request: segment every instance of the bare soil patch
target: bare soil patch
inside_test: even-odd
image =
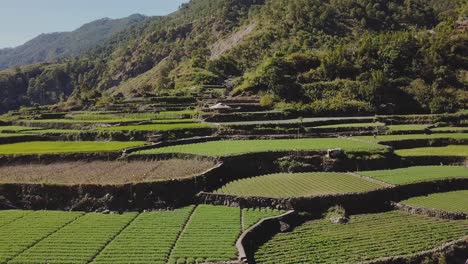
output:
[[[32,183],[65,185],[86,184],[111,185],[145,182],[150,182],[173,179],[186,178],[200,174],[214,166],[214,162],[205,160],[168,159],[170,160],[138,161],[94,161],[64,162],[48,164],[26,164],[18,165],[0,166],[0,183]]]

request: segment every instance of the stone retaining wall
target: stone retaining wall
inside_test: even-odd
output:
[[[426,208],[413,206],[408,205],[399,203],[392,203],[395,209],[396,209],[414,214],[420,214],[444,219],[457,220],[468,219],[468,213],[460,212],[449,212],[445,211]]]
[[[23,184],[0,184],[0,192],[7,202],[15,207],[23,209],[34,209],[90,211],[101,210],[124,211],[130,210],[135,211],[139,211],[147,209],[161,209],[177,207],[187,205],[193,202],[194,196],[217,178],[218,172],[222,164],[220,163],[213,168],[199,175],[190,178],[178,179],[156,182],[119,185],[89,185],[87,184],[79,185]]]
[[[283,228],[287,228],[290,224],[297,221],[297,216],[295,211],[291,210],[281,215],[263,219],[259,222],[245,231],[242,234],[237,241],[236,246],[238,253],[239,262],[245,264],[254,263],[254,254],[257,249],[259,245],[263,244],[276,234],[282,231]]]
[[[42,154],[20,155],[0,155],[0,166],[9,165],[20,165],[25,164],[38,163],[47,164],[57,162],[85,161],[105,160],[105,161],[118,159],[122,154],[119,152],[99,152],[97,153],[75,153],[53,154]]]

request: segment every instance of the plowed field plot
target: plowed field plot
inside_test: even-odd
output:
[[[403,149],[395,151],[396,154],[404,157],[413,156],[467,156],[468,158],[468,145],[449,145],[451,146],[441,147],[431,147],[421,148],[407,149]]]
[[[358,141],[341,138],[310,138],[306,139],[272,140],[243,140],[221,141],[216,141],[203,143],[182,145],[146,150],[138,152],[137,154],[179,153],[184,153],[209,156],[226,156],[247,153],[274,151],[291,151],[324,150],[336,148],[340,148],[346,151],[353,152],[366,152],[381,151],[385,149],[385,146],[379,145],[374,143]]]
[[[417,182],[437,180],[441,179],[450,178],[468,178],[468,168],[461,166],[416,166],[418,167],[413,167],[390,170],[368,171],[359,172],[360,175],[371,177],[387,183],[399,185],[412,183]]]
[[[401,255],[408,255],[442,246],[446,242],[456,240],[468,235],[468,220],[446,220],[396,211],[384,213],[352,216],[349,224],[333,224],[327,219],[308,221],[291,232],[278,234],[259,248],[254,256],[258,264],[277,263],[354,263],[386,257]]]
[[[51,141],[49,142],[43,141],[37,142],[26,142],[0,145],[0,155],[10,155],[33,154],[50,154],[73,153],[102,152],[116,152],[121,151],[127,148],[144,145],[144,142],[99,142],[91,141],[73,142]]]
[[[215,193],[242,196],[255,196],[281,198],[290,197],[299,197],[332,194],[342,193],[363,192],[384,187],[385,186],[359,177],[344,173],[323,173],[315,172],[313,173],[281,174],[274,174],[255,177],[231,182],[215,191]]]
[[[115,161],[67,162],[47,164],[28,164],[4,166],[0,166],[0,183],[29,183],[52,184],[68,185],[79,184],[121,184],[141,182],[150,182],[190,177],[201,173],[215,166],[214,162],[202,160],[169,159],[171,160],[151,161]]]
[[[413,206],[439,210],[451,212],[463,212],[468,213],[468,193],[467,189],[462,191],[457,191],[441,193],[432,194],[427,196],[416,197],[400,202],[412,206]]]

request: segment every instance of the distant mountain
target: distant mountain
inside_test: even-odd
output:
[[[42,34],[20,46],[13,48],[0,49],[0,69],[10,68],[11,67],[43,62],[69,57],[74,57],[79,56],[90,49],[95,47],[100,43],[107,40],[114,35],[148,18],[140,14],[136,14],[125,18],[119,19],[114,19],[104,18],[86,24],[74,31],[70,32],[62,32]]]

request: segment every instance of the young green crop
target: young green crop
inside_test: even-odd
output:
[[[468,213],[468,190],[461,191],[457,191],[441,193],[431,194],[427,196],[416,197],[400,202],[412,206],[413,206],[439,210],[453,212],[463,212]]]
[[[8,155],[31,154],[47,154],[70,153],[102,152],[117,152],[127,148],[144,145],[144,142],[88,142],[84,141],[80,142],[66,142],[54,141],[52,142],[42,141],[36,142],[26,142],[0,145],[0,155]]]
[[[16,220],[0,227],[0,263],[5,263],[21,253],[33,245],[82,215],[81,213],[70,213],[47,211],[40,211],[36,212],[27,212],[24,217],[19,218]],[[0,215],[4,215],[1,211]]]
[[[92,263],[102,264],[147,263],[164,264],[167,262],[170,252],[178,236],[193,210],[193,206],[171,211],[161,211],[145,213],[140,214],[129,226],[98,255]]]
[[[468,169],[462,166],[419,166],[417,167],[413,167],[390,170],[371,171],[367,171],[359,172],[359,174],[377,179],[381,181],[393,184],[399,185],[412,183],[417,182],[437,180],[441,179],[450,178],[468,178]]]
[[[247,209],[242,209],[242,221],[243,231],[247,230],[249,228],[263,219],[280,215],[285,212],[279,210],[275,210],[260,208],[245,208]]]
[[[29,211],[17,210],[4,210],[6,211],[1,211],[0,216],[0,228],[3,226],[8,224],[16,220],[25,216],[30,213]]]
[[[385,150],[385,146],[372,143],[348,139],[342,138],[309,138],[305,139],[268,140],[243,140],[221,141],[215,141],[203,143],[182,145],[152,149],[138,152],[137,154],[177,153],[184,153],[211,156],[225,156],[253,152],[279,151],[324,150],[335,148],[341,148],[349,152],[375,152]]]
[[[414,124],[411,124],[407,125],[392,125],[386,126],[392,131],[420,131],[422,132],[427,129],[429,125],[422,125]]]
[[[202,123],[180,123],[176,124],[157,124],[139,125],[119,126],[98,128],[97,131],[167,131],[174,130],[193,129],[208,128],[212,128],[215,126],[211,125]]]
[[[239,208],[233,208],[220,206],[200,205],[195,210],[191,218],[176,244],[169,261],[171,263],[193,263],[224,261],[231,260],[235,260],[237,255],[237,251],[234,245],[241,232],[241,225],[240,212]]]
[[[354,139],[364,141],[372,142],[376,143],[392,141],[408,140],[421,139],[459,139],[464,140],[468,139],[468,133],[441,133],[439,134],[421,134],[399,135],[380,135],[375,137],[371,136],[359,136],[353,137]]]
[[[382,257],[413,254],[441,246],[447,242],[462,238],[468,234],[468,220],[453,221],[419,215],[414,215],[397,211],[383,213],[352,216],[349,224],[332,224],[329,219],[316,220],[307,222],[288,233],[281,233],[276,235],[269,241],[262,245],[255,254],[255,259],[257,263],[267,264],[272,263],[294,264],[299,263],[355,263],[372,260]]]
[[[357,128],[376,127],[383,127],[386,125],[382,123],[349,123],[347,124],[340,124],[328,125],[313,127],[314,128],[318,128],[322,129],[327,128]]]
[[[464,157],[468,156],[468,145],[451,145],[444,147],[431,147],[421,148],[407,149],[403,149],[395,151],[395,154],[405,157],[412,156],[464,156]]]
[[[313,173],[281,174],[273,174],[234,181],[229,183],[214,192],[216,193],[243,196],[256,196],[282,198],[293,197],[301,197],[342,193],[363,192],[383,187],[384,186],[359,177],[344,173],[331,173],[315,172]]]
[[[8,263],[15,264],[29,263],[70,264],[89,263],[111,240],[135,218],[136,213],[116,214],[105,214],[91,213],[83,216],[44,239],[36,244],[13,259]]]
[[[21,126],[0,126],[0,133],[7,133],[12,132],[16,133],[21,132],[35,130],[40,130],[44,128],[33,127]]]

